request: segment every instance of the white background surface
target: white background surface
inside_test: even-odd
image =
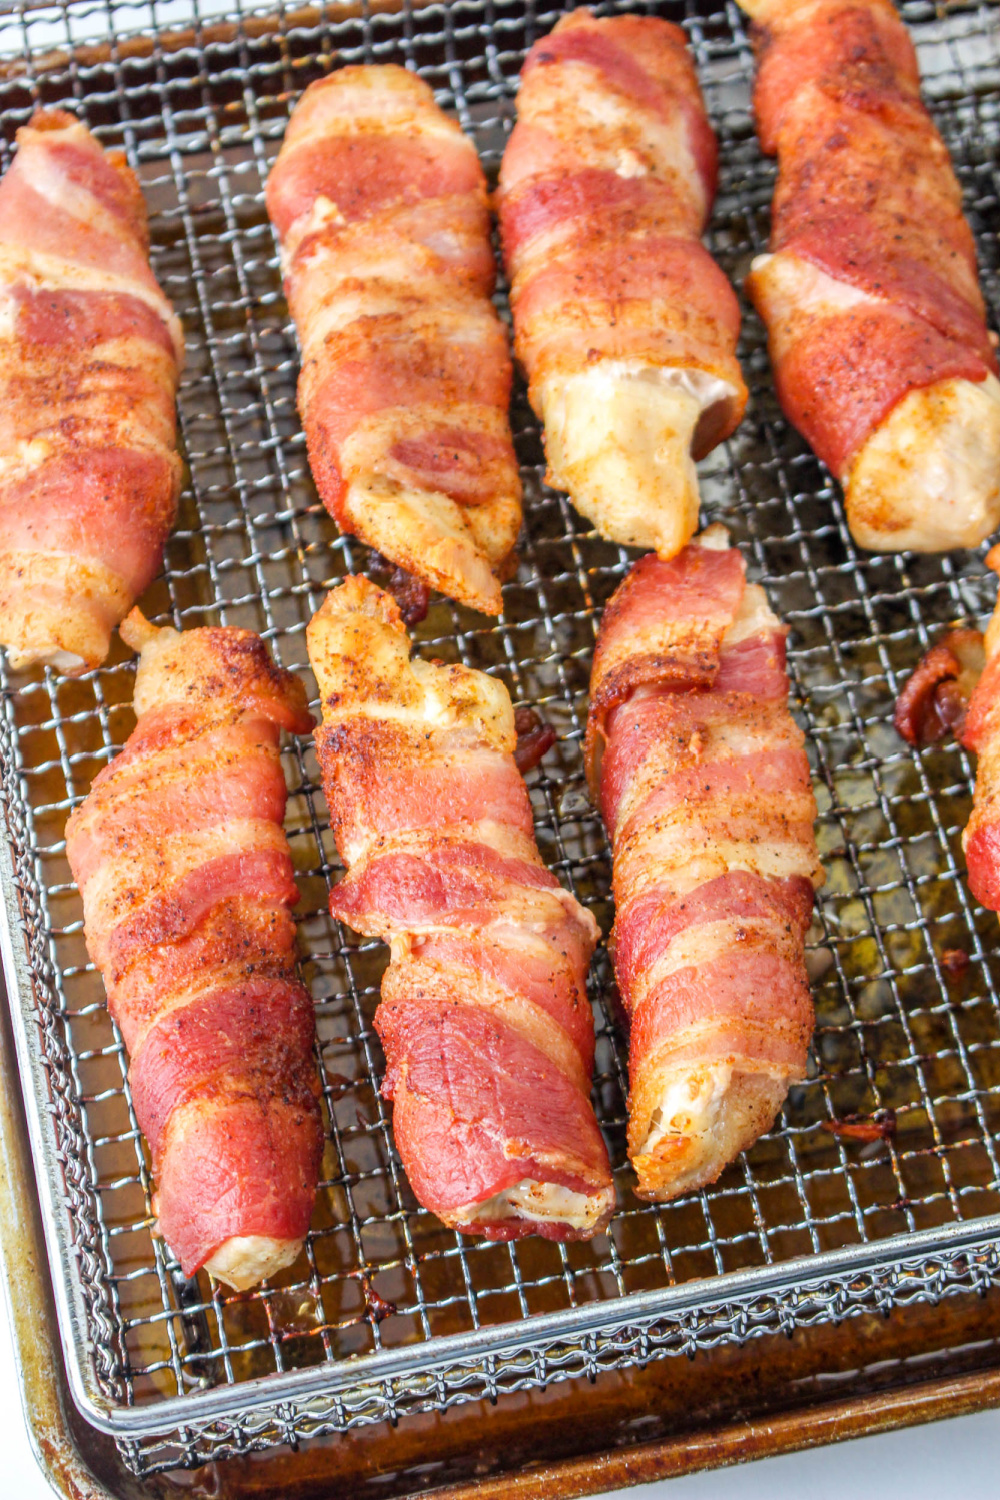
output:
[[[1000,1500],[1000,1411],[987,1413],[797,1454],[619,1492],[620,1500]],[[22,1415],[6,1306],[0,1303],[0,1500],[50,1500],[52,1492],[34,1461]],[[332,1494],[329,1500],[345,1500]]]

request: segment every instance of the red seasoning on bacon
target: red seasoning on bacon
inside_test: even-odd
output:
[[[522,70],[517,119],[501,167],[499,205],[505,263],[510,278],[516,353],[529,378],[531,403],[544,424],[549,481],[569,492],[576,506],[607,538],[672,556],[689,540],[697,524],[699,496],[694,463],[737,427],[748,396],[735,355],[740,316],[733,289],[700,242],[715,193],[717,149],[682,30],[660,19],[632,16],[599,19],[578,8],[531,48]]]
[[[120,152],[104,152],[85,127],[64,111],[39,111],[17,132],[17,153],[0,186],[0,635],[15,669],[44,662],[71,673],[98,666],[107,654],[111,632],[158,570],[179,494],[181,467],[175,448],[175,397],[183,351],[180,325],[150,270],[147,219],[139,183]]]
[[[302,734],[312,726],[302,682],[275,667],[260,637],[239,629],[156,630],[136,612],[122,625],[122,635],[141,652],[134,699],[138,724],[121,754],[97,776],[88,796],[67,822],[67,857],[83,896],[87,949],[105,980],[109,1006],[130,1054],[129,1074],[136,1116],[151,1149],[158,1229],[189,1277],[202,1267],[238,1290],[252,1285],[295,1260],[309,1225],[322,1153],[312,999],[295,974],[293,906],[297,898],[291,857],[282,826],[287,794],[278,751],[280,729]]]
[[[788,711],[783,631],[759,587],[746,583],[743,558],[713,526],[670,562],[646,556],[635,565],[605,610],[594,660],[586,748],[588,778],[613,841],[616,917],[612,942],[617,983],[630,1023],[629,1154],[637,1173],[639,1196],[664,1200],[714,1181],[728,1162],[770,1127],[792,1081],[802,1078],[814,1019],[803,950],[815,889],[824,881],[812,829],[816,811],[801,732]]]
[[[778,158],[779,173],[772,211],[771,253],[755,260],[747,287],[767,327],[779,398],[788,417],[844,486],[849,524],[857,542],[872,549],[934,551],[977,544],[1000,524],[1000,394],[994,337],[987,329],[971,230],[962,213],[961,191],[942,140],[920,97],[918,64],[908,33],[889,0],[740,0],[755,20],[758,63],[754,100],[761,147]]]
[[[609,1162],[590,1099],[595,1034],[584,981],[598,932],[593,919],[544,867],[536,848],[528,793],[512,758],[517,740],[513,709],[503,684],[477,671],[413,659],[396,602],[365,579],[352,577],[330,594],[308,629],[308,650],[320,687],[323,721],[315,739],[334,836],[348,874],[331,894],[331,913],[357,931],[389,942],[392,952],[375,1021],[387,1058],[384,1094],[393,1101],[394,1141],[419,1202],[454,1229],[505,1240],[533,1233],[557,1240],[591,1237],[606,1224],[615,1204]]]
[[[507,413],[512,375],[506,335],[490,300],[495,277],[485,179],[473,145],[436,105],[428,84],[398,66],[345,67],[309,87],[294,111],[267,187],[267,210],[280,237],[286,292],[303,351],[298,397],[314,479],[325,505],[340,526],[428,585],[486,613],[500,613],[500,584],[521,524],[520,486]]]

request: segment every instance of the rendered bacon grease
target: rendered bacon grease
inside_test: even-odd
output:
[[[531,48],[521,73],[517,121],[504,154],[500,176],[500,220],[519,360],[528,375],[531,404],[543,422],[549,477],[610,540],[650,548],[669,558],[688,542],[697,525],[699,496],[695,462],[737,427],[748,396],[735,355],[740,313],[733,290],[700,241],[715,193],[717,149],[682,30],[660,19],[632,16],[598,19],[578,8]]]
[[[536,847],[528,794],[512,758],[517,741],[512,705],[502,684],[480,672],[413,659],[395,600],[358,576],[332,591],[308,628],[308,652],[320,686],[323,720],[316,742],[334,837],[348,873],[331,895],[331,913],[358,932],[385,940],[392,950],[375,1024],[388,1060],[383,1093],[393,1101],[393,1135],[411,1185],[420,1203],[454,1229],[505,1240],[532,1233],[559,1240],[590,1237],[605,1225],[615,1205],[609,1162],[590,1099],[595,1034],[584,981],[598,933],[594,920],[544,867]]]
[[[282,826],[287,792],[278,752],[280,728],[303,734],[312,726],[302,682],[275,667],[262,640],[252,632],[234,629],[156,630],[134,611],[121,634],[141,652],[135,687],[137,726],[120,755],[98,775],[87,798],[67,822],[67,856],[83,897],[87,948],[105,981],[109,1007],[130,1052],[130,1081],[137,1120],[151,1148],[158,1229],[189,1277],[202,1267],[235,1288],[245,1289],[294,1261],[302,1245],[315,1198],[322,1149],[312,1001],[295,973],[293,906],[297,898],[290,852]]]
[[[427,84],[399,66],[346,67],[309,86],[293,113],[267,188],[267,209],[280,238],[286,292],[303,353],[298,398],[314,478],[322,500],[338,525],[426,584],[486,613],[500,613],[500,585],[521,524],[520,484],[508,420],[511,367],[506,335],[490,300],[495,274],[485,179],[474,146],[438,107]]]
[[[104,152],[85,127],[67,112],[39,110],[17,134],[17,153],[0,186],[0,635],[15,669],[44,662],[72,674],[99,665],[106,656],[112,631],[158,571],[179,495],[181,466],[175,445],[175,397],[183,351],[181,327],[149,268],[147,216],[139,184],[120,152]]]
[[[712,527],[669,563],[647,555],[635,565],[605,610],[594,660],[586,748],[590,785],[613,841],[615,916],[613,952],[618,988],[630,1022],[629,1151],[642,1197],[665,1200],[715,1180],[728,1162],[771,1126],[791,1082],[803,1077],[814,1020],[803,947],[816,889],[824,881],[812,829],[816,811],[801,731],[788,712],[783,630],[758,586],[746,584],[744,561],[721,527]]]
[[[972,233],[963,215],[960,189],[940,134],[920,100],[918,62],[907,32],[889,0],[740,0],[755,20],[758,64],[754,101],[761,147],[778,156],[779,176],[772,209],[771,253],[756,259],[746,286],[767,327],[779,398],[788,417],[844,486],[848,520],[856,541],[872,549],[934,551],[976,545],[1000,524],[1000,392],[993,336],[987,330]]]

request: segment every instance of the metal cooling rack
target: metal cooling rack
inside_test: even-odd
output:
[[[728,523],[791,632],[790,668],[820,798],[819,841],[829,878],[813,934],[818,1022],[809,1081],[793,1090],[777,1127],[707,1191],[659,1208],[633,1198],[624,1144],[624,1052],[606,1011],[608,961],[597,964],[593,993],[599,1034],[595,1097],[615,1163],[620,1208],[607,1234],[586,1245],[492,1245],[455,1236],[417,1206],[399,1166],[379,1085],[384,1062],[372,1026],[384,950],[334,926],[325,903],[338,871],[311,747],[288,747],[289,831],[299,873],[301,954],[317,1007],[328,1137],[319,1202],[304,1258],[269,1288],[235,1296],[201,1278],[188,1284],[150,1229],[149,1175],[125,1080],[126,1057],[83,946],[81,905],[65,864],[64,818],[131,731],[132,664],[121,651],[83,681],[2,675],[2,786],[14,863],[3,871],[4,956],[68,1370],[77,1403],[140,1473],[210,1459],[753,1336],[1000,1282],[1000,968],[994,916],[975,907],[964,883],[959,837],[970,806],[971,764],[956,745],[913,753],[896,738],[889,719],[897,687],[944,624],[979,620],[993,603],[981,558],[880,557],[855,552],[834,486],[777,411],[759,323],[747,310],[742,351],[753,403],[741,431],[702,466],[706,516]],[[189,478],[163,575],[146,597],[147,612],[185,627],[220,621],[259,629],[284,665],[308,674],[303,628],[330,583],[369,560],[364,547],[338,535],[312,489],[294,399],[296,355],[261,190],[296,97],[335,62],[397,61],[419,69],[473,137],[495,175],[525,49],[555,22],[560,7],[509,0],[461,0],[418,7],[206,11],[150,0],[62,0],[57,4],[4,6],[0,28],[0,132],[5,166],[15,131],[39,104],[75,108],[107,146],[124,147],[147,192],[156,274],[184,320],[189,352],[179,405]],[[418,633],[422,650],[498,673],[517,702],[538,706],[561,736],[530,784],[540,844],[549,864],[609,928],[610,861],[605,836],[585,794],[580,751],[591,652],[600,611],[631,559],[587,530],[563,497],[544,488],[538,428],[519,390],[513,411],[526,488],[526,531],[500,625],[438,600]],[[993,5],[906,3],[930,101],[962,178],[994,325],[1000,312],[1000,33]],[[760,157],[749,118],[750,46],[738,10],[677,2],[650,7],[685,24],[721,143],[722,175],[711,245],[737,286],[765,238],[774,167]],[[824,1122],[894,1110],[895,1135],[873,1147],[829,1133]],[[964,974],[941,958],[952,949],[969,955]]]

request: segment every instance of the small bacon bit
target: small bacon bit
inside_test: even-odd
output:
[[[389,1317],[395,1315],[397,1311],[397,1307],[395,1303],[381,1296],[372,1284],[371,1275],[366,1272],[360,1272],[358,1278],[364,1295],[367,1315],[377,1324]]]
[[[969,699],[983,669],[985,661],[982,635],[979,631],[965,629],[952,632],[925,654],[901,692],[894,712],[894,725],[903,738],[913,745],[922,746],[941,741],[950,729],[959,738]]]
[[[394,564],[380,553],[373,553],[370,564],[370,572],[375,580],[391,594],[399,607],[401,616],[405,624],[411,626],[421,622],[427,615],[430,598],[430,589],[425,583]]]
[[[950,978],[959,979],[967,972],[971,962],[969,954],[962,948],[957,947],[944,950],[941,955],[941,966]]]
[[[557,736],[552,727],[543,721],[536,711],[530,708],[520,708],[515,711],[515,730],[517,734],[517,746],[514,752],[514,760],[522,776],[535,768],[545,754],[556,741]]]
[[[875,1116],[858,1119],[836,1119],[822,1122],[821,1128],[839,1138],[846,1138],[869,1142],[891,1139],[895,1135],[896,1127],[896,1115],[893,1109],[885,1109]]]

